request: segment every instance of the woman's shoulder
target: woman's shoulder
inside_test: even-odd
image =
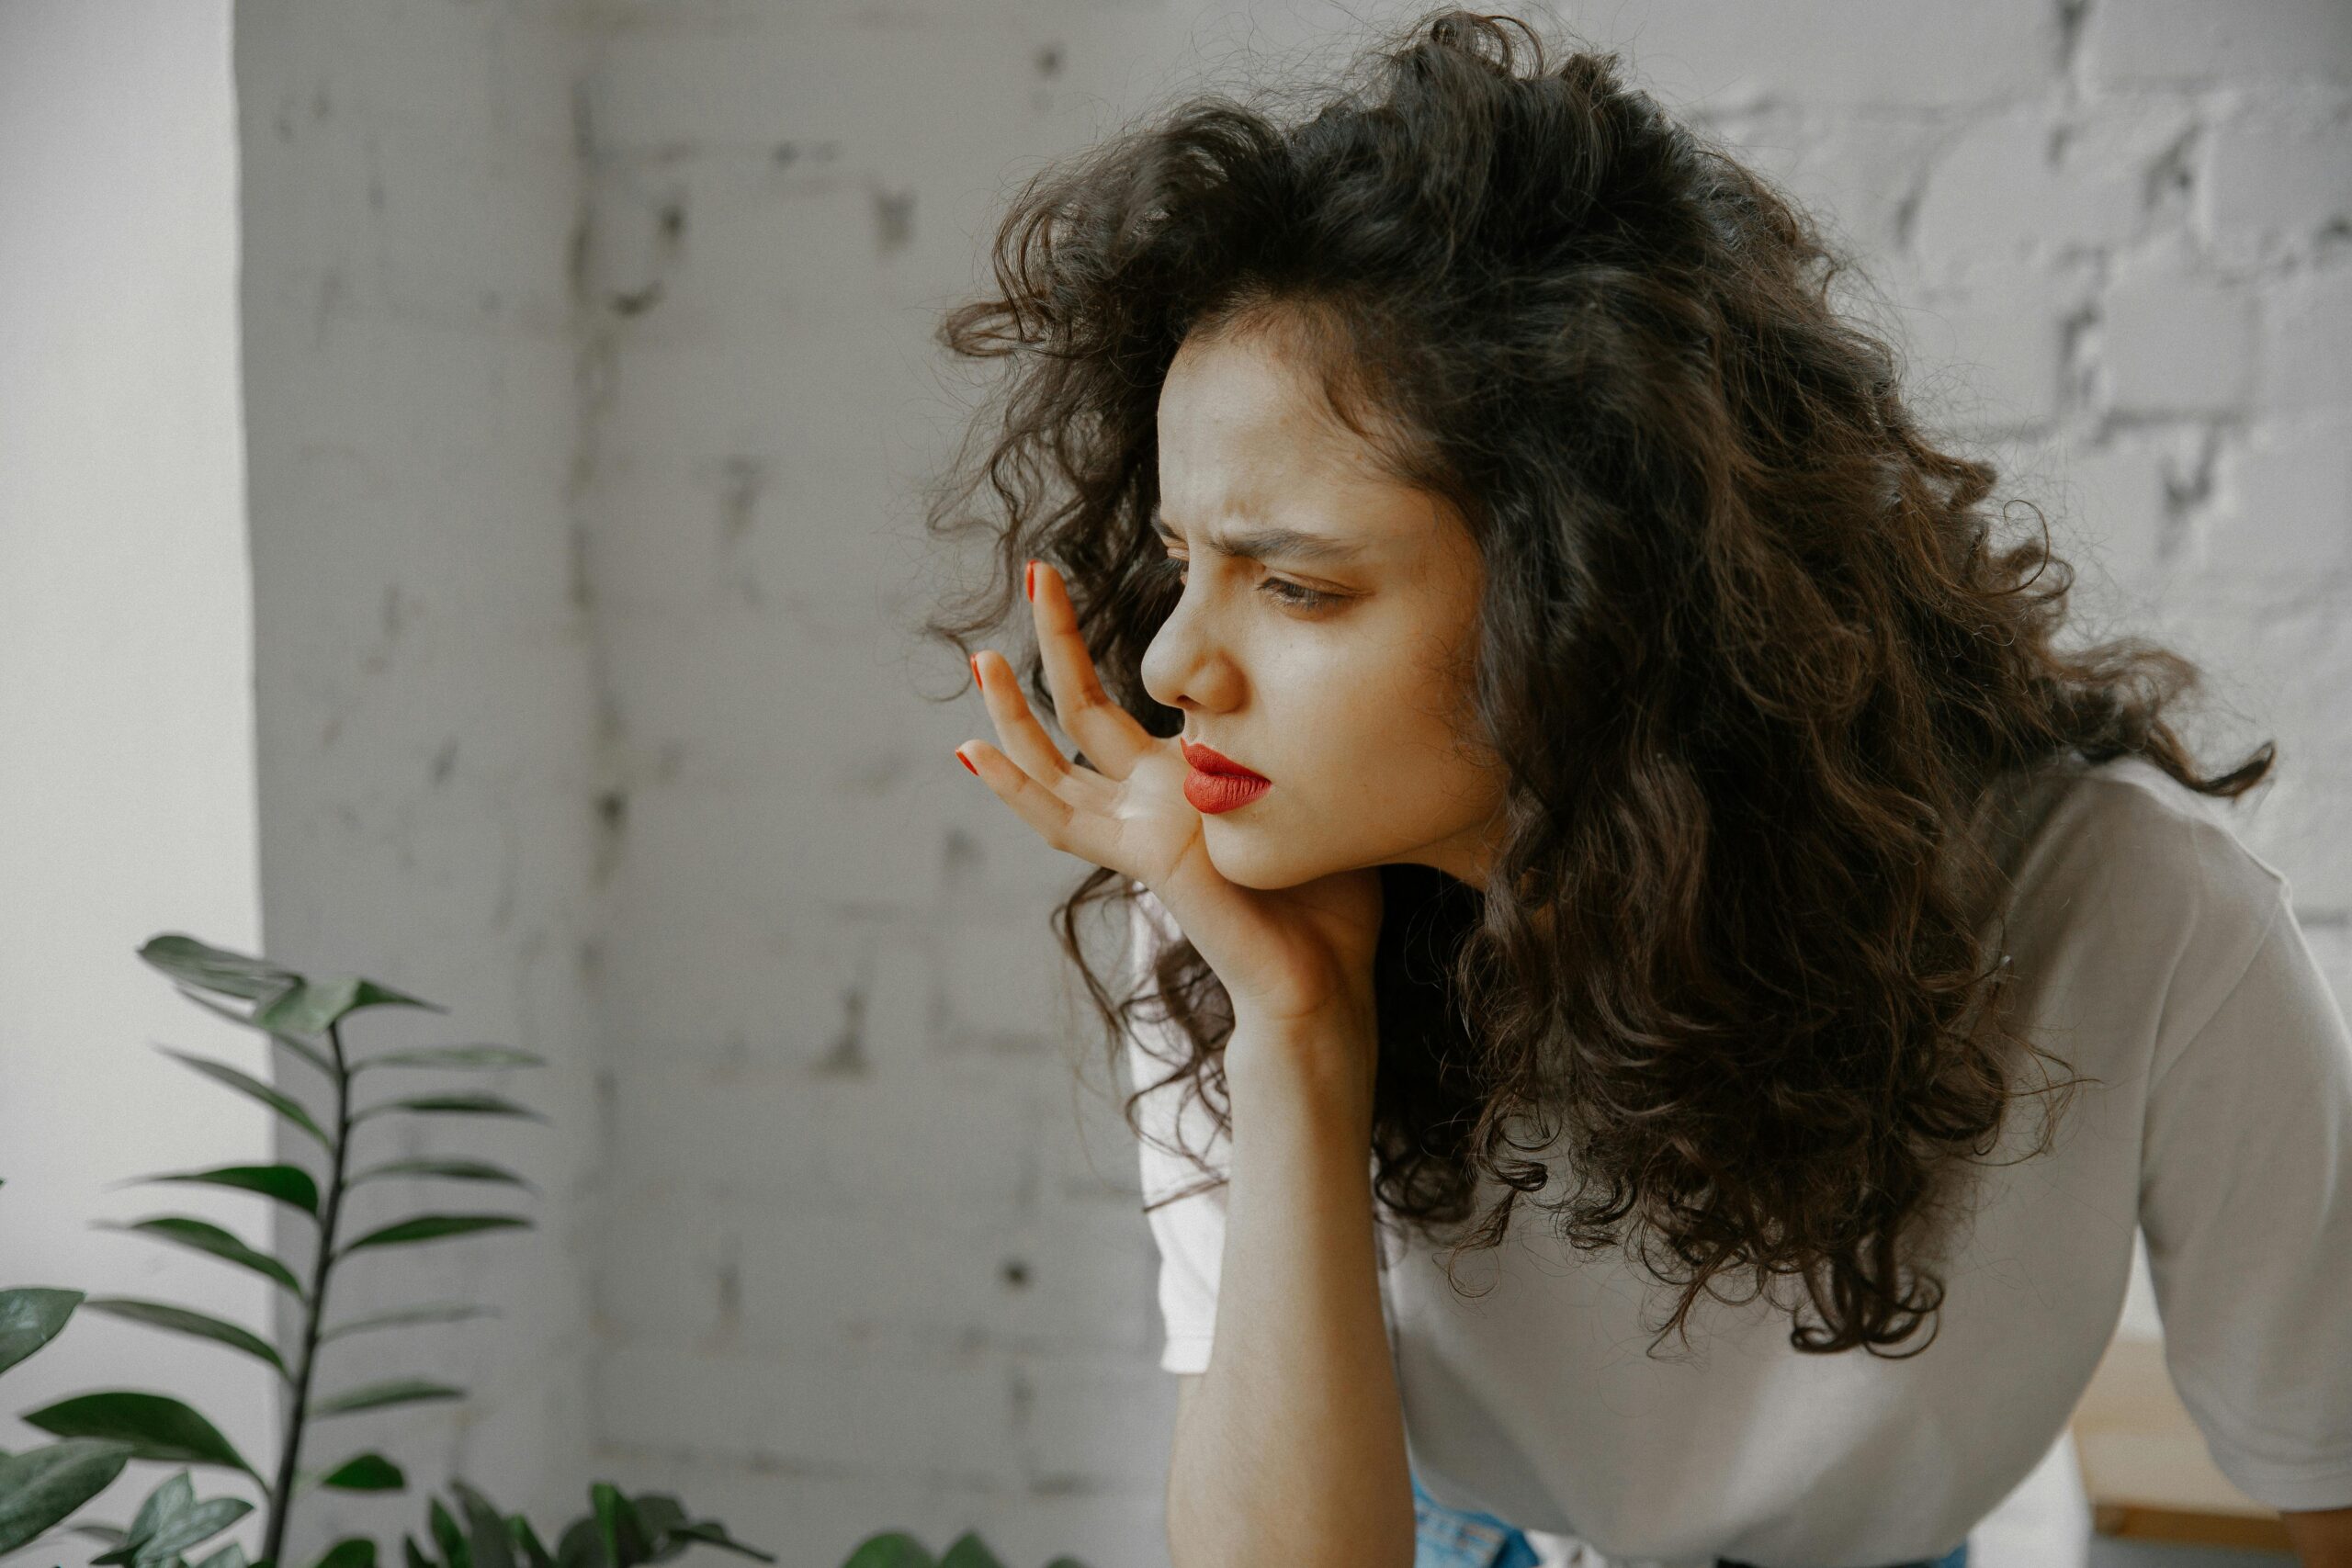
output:
[[[2291,904],[2291,886],[2284,873],[2247,845],[2241,834],[2248,807],[2200,794],[2143,757],[2126,756],[2092,763],[2078,758],[2050,767],[2029,793],[2031,824],[2011,877],[2017,902],[2067,923],[2092,919],[2125,921],[2143,936],[2165,934],[2222,965],[2252,953],[2278,911]]]
[[[2218,798],[2192,789],[2148,758],[2128,755],[2094,763],[2076,758],[2056,768],[2052,827],[2090,838],[2108,851],[2132,851],[2118,869],[2143,863],[2171,873],[2191,870],[2245,884],[2267,899],[2285,887],[2288,880],[2280,870],[2247,846],[2240,833],[2253,805]]]

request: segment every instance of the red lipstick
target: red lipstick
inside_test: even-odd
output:
[[[1256,799],[1271,787],[1271,781],[1205,746],[1191,742],[1180,736],[1180,748],[1190,767],[1182,788],[1186,800],[1204,815],[1231,811]]]

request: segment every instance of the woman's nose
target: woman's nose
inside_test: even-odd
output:
[[[1238,697],[1238,671],[1216,639],[1209,620],[1187,596],[1171,612],[1148,647],[1139,669],[1147,694],[1164,705],[1187,710],[1226,711]]]

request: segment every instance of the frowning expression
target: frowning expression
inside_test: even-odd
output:
[[[1497,771],[1463,735],[1483,563],[1458,515],[1442,499],[1380,473],[1373,450],[1328,409],[1317,384],[1277,331],[1246,330],[1187,338],[1164,380],[1158,408],[1159,505],[1155,524],[1182,593],[1142,659],[1143,683],[1153,699],[1183,711],[1187,756],[1216,769],[1220,757],[1268,781],[1263,786],[1196,770],[1186,793],[1203,814],[1210,857],[1227,879],[1261,889],[1293,886],[1337,871],[1386,863],[1429,863],[1472,883],[1481,876],[1503,795]]]

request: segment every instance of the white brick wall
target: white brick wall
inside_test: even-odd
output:
[[[978,284],[977,250],[1017,179],[1183,83],[1348,43],[1354,17],[1401,18],[1403,6],[909,0],[785,6],[747,0],[247,0],[239,8],[266,897],[272,940],[297,962],[345,956],[454,1004],[469,1032],[544,1048],[562,1066],[522,1082],[565,1126],[542,1146],[552,1229],[534,1254],[460,1243],[372,1290],[490,1289],[514,1316],[434,1344],[492,1391],[473,1428],[425,1413],[398,1431],[421,1464],[455,1456],[514,1501],[568,1507],[586,1465],[684,1494],[796,1563],[830,1564],[875,1529],[983,1530],[1015,1568],[1072,1551],[1102,1568],[1161,1560],[1159,1498],[1171,1408],[1125,1129],[1071,1084],[1072,1019],[1044,916],[1081,866],[1045,850],[946,754],[986,725],[977,702],[926,704],[964,674],[904,633],[924,606],[915,486],[944,455],[957,412],[928,339],[938,311]],[[1658,92],[1738,141],[1861,248],[1923,401],[2052,513],[2096,610],[2207,658],[2241,717],[2216,739],[2279,738],[2285,773],[2244,830],[2294,877],[2303,915],[2340,981],[2352,980],[2351,716],[2352,454],[2352,35],[2339,0],[1661,1],[1564,11]],[[407,1521],[405,1502],[348,1517]]]
[[[449,1007],[447,1018],[379,1009],[352,1021],[354,1047],[488,1039],[537,1050],[554,1065],[489,1084],[539,1106],[557,1125],[437,1120],[430,1147],[510,1162],[538,1184],[541,1229],[364,1256],[346,1269],[333,1314],[453,1296],[494,1303],[501,1319],[368,1336],[334,1348],[323,1388],[406,1373],[439,1376],[474,1390],[472,1401],[341,1418],[317,1428],[312,1463],[378,1446],[430,1485],[455,1470],[544,1520],[582,1509],[593,1447],[587,1275],[600,1132],[593,1089],[603,1056],[592,952],[597,919],[594,659],[572,592],[571,481],[582,412],[565,260],[585,189],[571,141],[571,86],[579,71],[571,6],[413,0],[243,0],[235,9],[243,254],[243,333],[260,741],[261,884],[268,952],[295,966],[364,973]],[[288,1557],[304,1562],[345,1530],[392,1541],[423,1524],[422,1498],[319,1494],[308,1502]],[[362,1225],[423,1209],[503,1209],[505,1191],[435,1182],[363,1188],[352,1219]],[[374,1122],[364,1134],[384,1156],[411,1151],[422,1127]]]
[[[1045,908],[1078,867],[1035,844],[944,754],[986,724],[974,702],[944,713],[912,699],[959,677],[893,639],[912,559],[907,481],[940,456],[952,419],[922,333],[973,281],[972,256],[1012,179],[1184,78],[1336,38],[1354,7],[1024,6],[964,4],[824,8],[615,4],[586,89],[596,295],[614,379],[591,434],[596,637],[613,670],[615,784],[629,800],[609,929],[616,1204],[600,1270],[600,1433],[616,1454],[673,1472],[817,1563],[885,1525],[986,1526],[1013,1563],[1088,1549],[1102,1564],[1156,1562],[1170,1390],[1155,1371],[1148,1243],[1124,1172],[1133,1152],[1102,1107],[1088,1112],[1090,1174],[1069,1100]],[[2325,935],[2352,917],[2352,873],[2324,821],[2352,795],[2352,728],[2338,701],[2352,641],[2330,633],[2352,575],[2345,336],[2352,249],[2352,38],[2326,0],[2233,7],[2147,0],[1721,4],[1577,10],[1570,17],[1826,209],[1882,282],[1922,399],[2045,505],[2082,562],[2092,608],[2159,626],[2214,662],[2247,721],[2224,739],[2278,734],[2289,781],[2247,818],[2249,836],[2295,874],[2306,919]],[[862,1076],[826,1071],[854,1033]],[[1009,1296],[1001,1268],[1018,1258],[1030,1282]]]

